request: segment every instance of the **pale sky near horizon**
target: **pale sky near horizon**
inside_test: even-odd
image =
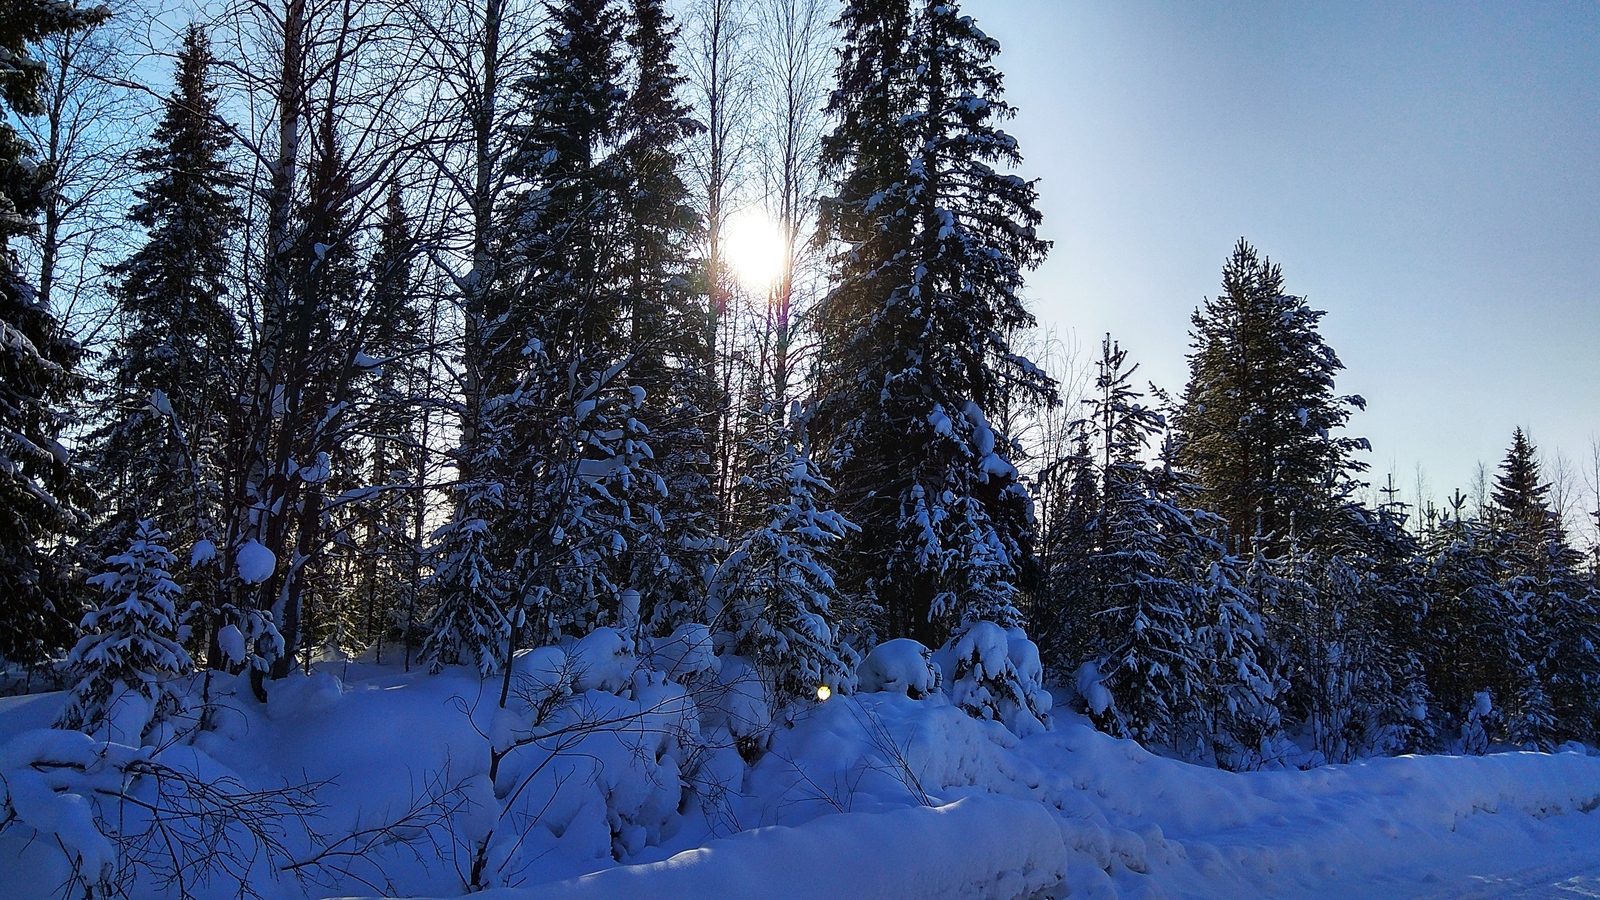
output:
[[[1021,174],[1039,178],[1044,236],[1056,242],[1048,262],[1030,277],[1028,292],[1041,324],[1073,333],[1086,357],[1109,330],[1148,379],[1177,392],[1185,382],[1190,312],[1218,289],[1223,260],[1241,235],[1283,268],[1288,290],[1327,312],[1322,333],[1347,365],[1337,389],[1365,396],[1370,408],[1352,419],[1350,433],[1370,437],[1373,482],[1392,470],[1409,496],[1420,464],[1435,497],[1469,486],[1478,461],[1496,465],[1520,424],[1549,456],[1561,450],[1582,469],[1600,420],[1600,2],[1162,2],[1158,0],[967,0],[962,8],[1003,45],[999,63],[1019,116],[1009,124],[1026,158]]]

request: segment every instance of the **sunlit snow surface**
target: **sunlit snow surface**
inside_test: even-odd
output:
[[[576,748],[554,779],[532,788],[506,888],[485,898],[834,897],[1600,897],[1600,814],[1600,760],[1579,755],[1500,754],[1482,758],[1408,757],[1311,770],[1236,774],[1179,764],[1099,733],[1058,706],[1053,730],[1019,740],[998,724],[974,721],[939,694],[917,701],[897,692],[835,697],[807,708],[747,770],[731,746],[695,750],[683,726],[680,688],[647,680],[618,694],[596,688],[581,696],[597,710],[648,709],[655,717],[644,729]],[[432,677],[386,665],[324,663],[317,674],[274,684],[270,702],[257,705],[244,690],[227,698],[219,729],[168,763],[228,773],[254,789],[321,780],[322,813],[309,827],[327,841],[399,818],[436,784],[464,785],[462,797],[485,807],[495,802],[484,781],[496,688],[455,669]],[[459,895],[471,836],[484,828],[485,810],[464,803],[442,828],[397,831],[356,858],[299,882],[272,866],[257,863],[251,885],[268,898]],[[66,869],[49,842],[14,823],[0,834],[0,898],[56,897]],[[0,740],[8,749],[24,731],[49,726],[61,695],[0,699]],[[726,733],[714,705],[725,672],[697,675],[703,739]],[[301,859],[318,844],[290,827],[285,845]],[[236,884],[190,886],[202,898],[233,896]],[[681,771],[702,787],[683,797],[675,781]],[[139,883],[135,898],[171,893]]]

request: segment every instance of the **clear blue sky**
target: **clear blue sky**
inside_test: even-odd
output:
[[[1027,158],[1022,174],[1038,178],[1052,258],[1031,278],[1029,292],[1042,323],[1074,331],[1087,354],[1109,330],[1150,378],[1175,391],[1183,387],[1190,311],[1217,288],[1223,259],[1241,235],[1282,266],[1289,290],[1327,311],[1322,331],[1347,366],[1338,389],[1368,398],[1350,431],[1371,438],[1374,481],[1395,469],[1409,492],[1420,462],[1437,496],[1467,485],[1478,460],[1498,464],[1515,426],[1524,426],[1548,454],[1559,448],[1580,463],[1600,426],[1600,2],[1411,3],[1157,2],[1139,0],[966,0],[962,8],[1003,44],[1000,64],[1019,117],[1009,126]]]

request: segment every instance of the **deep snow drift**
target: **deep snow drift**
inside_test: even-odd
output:
[[[128,853],[143,854],[131,896],[235,897],[241,877],[265,898],[460,895],[476,866],[505,887],[485,895],[502,899],[626,897],[1410,897],[1497,896],[1600,866],[1600,762],[1579,753],[1395,758],[1312,770],[1233,774],[1165,759],[1099,733],[1058,707],[1052,729],[1019,738],[999,723],[975,720],[935,689],[914,700],[893,677],[869,682],[888,691],[841,696],[805,708],[758,750],[750,697],[729,667],[693,666],[681,682],[651,671],[623,672],[627,649],[596,641],[583,648],[524,655],[511,711],[495,712],[499,686],[458,669],[434,676],[371,664],[324,662],[315,674],[275,684],[265,706],[224,678],[217,727],[189,746],[137,750],[44,731],[63,701],[60,693],[0,699],[0,767],[12,820],[0,834],[0,898],[61,897],[74,863],[88,870]],[[178,851],[213,863],[164,872],[160,840],[97,843],[87,806],[141,775],[124,833],[188,840]],[[212,783],[235,818],[183,820],[177,810],[203,810],[206,798],[182,792],[182,772]],[[249,837],[242,814],[254,809],[269,821],[264,844]],[[551,691],[577,655],[587,658],[583,678]],[[167,832],[149,828],[149,808],[166,811]],[[505,751],[494,780],[487,777],[492,747]]]

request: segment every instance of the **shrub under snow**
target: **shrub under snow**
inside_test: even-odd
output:
[[[897,638],[878,644],[867,656],[858,669],[858,691],[865,693],[889,692],[904,694],[913,699],[919,699],[940,691],[942,677],[939,669],[934,663],[932,651],[917,641],[907,638]]]
[[[994,622],[972,622],[956,634],[940,653],[950,659],[950,695],[953,703],[977,718],[998,721],[1020,737],[1048,729],[1052,698],[1042,683],[1042,669],[1037,648],[1020,628],[1005,629]]]

